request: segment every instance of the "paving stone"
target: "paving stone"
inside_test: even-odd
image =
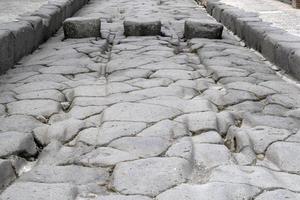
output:
[[[290,200],[296,200],[300,198],[300,197],[299,193],[295,193],[290,191],[281,189],[276,189],[278,190],[270,191],[266,191],[261,194],[255,198],[258,200],[266,200],[270,199],[283,200],[289,199]]]
[[[170,79],[174,81],[181,80],[186,80],[198,78],[200,77],[200,74],[196,74],[198,73],[193,71],[177,70],[158,70],[149,77],[152,78],[166,78]]]
[[[214,130],[218,130],[217,123],[217,118],[215,113],[213,112],[197,112],[199,113],[185,114],[180,116],[175,119],[175,121],[183,123],[186,123],[189,130],[194,133],[196,134],[199,133],[206,131]]]
[[[50,74],[60,74],[65,75],[72,74],[72,75],[76,74],[89,72],[89,69],[85,68],[86,67],[69,66],[50,66],[52,67],[43,68],[39,70],[41,73]]]
[[[43,199],[46,197],[51,197],[52,200],[59,200],[63,199],[68,200],[75,200],[75,199],[77,195],[77,188],[70,184],[61,183],[53,184],[40,183],[26,182],[19,182],[13,184],[0,195],[0,198],[4,200],[8,200],[12,199],[17,200]]]
[[[64,33],[66,38],[76,38],[95,37],[100,37],[100,33],[101,23],[99,18],[95,18],[77,17],[72,17],[74,18],[69,18],[64,21],[63,23]]]
[[[34,82],[25,84],[15,88],[12,90],[19,94],[22,93],[26,93],[36,91],[43,90],[47,90],[54,89],[61,90],[65,88],[65,86],[63,84],[54,82],[46,81],[41,81],[37,82]]]
[[[157,20],[153,19],[149,19],[145,18],[146,19],[126,19],[124,22],[124,34],[127,36],[143,36],[160,35],[161,33],[161,22]]]
[[[205,169],[213,168],[222,165],[234,164],[234,161],[229,150],[223,145],[213,144],[202,144],[196,143],[193,145],[194,149],[193,147],[194,152],[193,157],[195,165]]]
[[[150,196],[155,196],[167,189],[175,185],[182,183],[186,181],[191,171],[190,167],[190,163],[183,159],[179,158],[149,158],[140,160],[120,163],[115,167],[113,175],[112,186],[115,190],[123,194],[138,194]]]
[[[16,175],[12,165],[10,161],[8,160],[0,159],[0,190],[4,189],[6,187],[12,182],[16,179]]]
[[[90,166],[103,167],[113,166],[120,162],[134,160],[138,159],[138,156],[128,152],[119,150],[109,147],[100,147],[79,158],[77,162],[86,166]]]
[[[243,126],[252,126],[250,127],[257,126],[269,126],[271,123],[272,127],[282,129],[287,129],[291,130],[294,129],[298,129],[300,125],[298,121],[298,120],[292,118],[275,116],[271,115],[266,115],[250,114],[246,114],[244,117]]]
[[[161,96],[163,97],[159,97],[145,100],[143,100],[139,102],[153,104],[157,105],[166,106],[179,109],[180,110],[185,113],[196,112],[212,111],[216,111],[217,110],[214,105],[205,99],[197,98],[189,100],[186,100],[181,98],[170,96]]]
[[[6,157],[12,155],[30,156],[34,156],[37,152],[37,148],[35,144],[34,139],[31,133],[25,133],[12,131],[10,132],[6,132],[0,133],[0,157]]]
[[[214,182],[226,182],[250,185],[266,189],[271,188],[277,188],[288,189],[299,192],[299,185],[300,179],[298,175],[281,172],[272,171],[267,169],[263,167],[251,166],[245,166],[229,165],[227,166],[221,166],[214,169],[209,177],[209,181]]]
[[[6,107],[4,105],[0,104],[0,116],[7,114],[6,113]]]
[[[140,122],[104,122],[101,126],[100,128],[89,128],[84,130],[80,132],[75,140],[78,142],[79,141],[92,145],[102,145],[107,144],[114,140],[115,139],[120,138],[126,136],[133,136],[135,135],[147,127],[146,123]]]
[[[53,100],[59,102],[65,101],[65,99],[64,95],[60,92],[56,90],[44,90],[40,91],[37,91],[25,93],[20,94],[15,96],[16,98],[21,100],[32,99],[48,99]]]
[[[56,141],[52,141],[49,145],[47,145],[39,155],[39,158],[37,162],[38,165],[47,165],[45,166],[54,165],[62,165],[60,166],[73,164],[75,163],[75,159],[86,153],[90,152],[90,151],[95,148],[83,145],[78,145],[73,147],[69,146],[63,146],[60,142]]]
[[[171,142],[167,140],[160,137],[122,137],[124,138],[117,139],[110,143],[109,146],[110,147],[124,151],[128,152],[141,158],[153,157],[161,155],[161,154],[167,150]]]
[[[35,82],[40,82],[49,81],[59,83],[65,82],[70,80],[64,76],[60,74],[38,74],[40,75],[35,75],[21,81],[20,82],[28,83]]]
[[[164,119],[172,118],[181,113],[181,112],[176,109],[155,105],[139,103],[120,103],[112,106],[106,109],[103,114],[103,121],[117,121],[115,120],[124,121],[146,122],[155,122],[160,121]]]
[[[148,137],[162,137],[167,139],[171,139],[189,135],[190,134],[187,128],[184,124],[177,122],[173,121],[166,119],[168,120],[163,120],[145,129],[137,135],[139,136]]]
[[[254,93],[256,96],[260,97],[264,97],[268,95],[273,94],[276,92],[272,90],[271,89],[249,83],[245,82],[233,82],[235,83],[230,83],[225,86],[232,89],[241,90],[242,90]]]
[[[300,143],[282,142],[276,142],[272,144],[271,144],[266,152],[266,158],[277,166],[283,171],[285,171],[295,173],[299,173],[300,169],[299,168],[299,154],[296,152],[299,152],[300,147]]]
[[[19,101],[10,103],[7,105],[8,113],[11,114],[19,114],[26,115],[39,116],[43,116],[47,118],[51,116],[52,114],[57,113],[60,111],[60,105],[58,102],[51,100],[23,100]]]
[[[184,137],[179,139],[170,147],[166,153],[166,156],[173,157],[178,157],[183,158],[187,160],[192,161],[193,147],[193,145],[191,139],[188,137]]]
[[[99,114],[106,108],[108,107],[104,106],[90,106],[84,107],[78,106],[74,106],[67,114],[73,118],[77,119],[81,119],[82,120],[87,118],[96,114]]]
[[[218,133],[214,131],[209,131],[207,132],[201,133],[200,135],[196,135],[192,137],[193,144],[194,143],[206,143],[211,144],[209,143],[214,144],[222,144],[224,143],[222,138],[219,133]]]
[[[258,126],[253,128],[247,129],[241,129],[236,132],[233,136],[236,140],[236,145],[239,150],[244,148],[248,146],[252,147],[256,154],[264,154],[267,148],[273,143],[277,141],[283,140],[292,134],[288,130],[269,127],[267,126]]]
[[[189,20],[185,21],[185,27],[184,34],[185,38],[189,39],[194,38],[202,38],[217,39],[221,39],[223,29],[223,25],[220,24],[212,20]]]
[[[182,184],[176,187],[166,191],[157,196],[157,200],[170,200],[174,199],[189,200],[197,200],[201,199],[212,200],[233,200],[250,199],[261,191],[256,187],[244,184],[219,183],[207,183],[202,185],[190,184]]]
[[[37,166],[27,173],[23,174],[19,179],[19,181],[23,182],[27,182],[50,183],[70,183],[80,185],[91,183],[96,183],[100,185],[105,184],[108,179],[109,175],[105,169],[97,168],[91,168],[79,166],[72,165],[66,166],[49,166],[44,165],[40,166]]]
[[[100,196],[95,199],[97,200],[151,200],[151,198],[145,196],[135,195],[108,195],[104,196]]]
[[[4,117],[0,117],[0,131],[10,131],[27,132],[31,132],[34,128],[45,125],[43,124],[34,118],[30,116],[22,115],[10,115],[12,116]]]
[[[66,120],[57,122],[49,126],[44,132],[36,133],[35,134],[36,139],[42,144],[48,144],[53,140],[57,140],[61,142],[65,143],[73,139],[79,132],[81,130],[86,126],[85,122],[81,120],[73,119],[72,118]]]

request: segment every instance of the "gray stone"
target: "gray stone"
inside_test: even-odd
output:
[[[281,200],[296,200],[300,199],[300,194],[298,193],[292,192],[288,190],[278,189],[277,190],[271,191],[266,191],[261,194],[255,198],[257,199],[255,200],[268,200],[272,199]]]
[[[10,31],[6,30],[0,30],[0,45],[1,43],[0,52],[0,72],[1,74],[8,70],[9,68],[13,66],[14,62],[14,44],[13,46],[14,39],[13,35]]]
[[[120,150],[125,151],[142,158],[153,157],[161,155],[162,153],[166,151],[170,144],[170,141],[167,140],[160,137],[125,137],[115,140],[109,144],[109,147],[112,147]]]
[[[186,181],[191,171],[191,167],[189,162],[181,158],[147,158],[149,159],[136,160],[138,161],[125,162],[117,164],[114,170],[112,183],[112,187],[117,191],[123,194],[138,194],[150,196],[155,196],[167,189],[175,185],[182,183]]]
[[[11,131],[26,132],[30,132],[37,127],[45,125],[43,124],[34,118],[30,116],[22,115],[10,115],[12,116],[4,117],[0,117],[0,131]]]
[[[199,185],[193,184],[182,184],[176,187],[166,191],[157,196],[156,200],[172,200],[176,199],[185,200],[199,200],[203,199],[208,200],[235,200],[250,199],[254,196],[260,192],[260,189],[253,186],[248,185],[244,184],[219,183],[207,183]]]
[[[5,133],[0,133],[0,157],[4,157],[12,155],[19,155],[28,157],[30,156],[34,156],[37,152],[37,148],[35,144],[34,139],[31,133],[13,132],[3,132]]]
[[[202,38],[217,39],[221,39],[223,29],[223,25],[220,24],[212,20],[186,20],[185,23],[184,34],[185,38],[189,39],[194,38]]]
[[[193,144],[190,138],[189,137],[186,137],[179,139],[170,147],[166,153],[166,156],[171,157],[178,157],[183,158],[187,160],[192,161],[193,149]]]
[[[223,165],[233,164],[235,162],[234,161],[229,150],[223,145],[213,144],[203,144],[195,143],[193,147],[193,152],[194,150],[193,157],[195,165],[201,168],[208,169]]]
[[[27,182],[50,183],[70,183],[78,185],[81,185],[95,182],[100,185],[105,184],[108,179],[109,175],[108,171],[104,169],[98,168],[91,168],[79,166],[72,165],[66,166],[49,166],[43,165],[41,166],[37,166],[27,173],[23,174],[19,179],[19,181],[23,182]]]
[[[217,123],[217,118],[215,113],[213,112],[196,112],[198,113],[185,114],[180,116],[175,119],[175,121],[183,123],[186,123],[187,126],[190,131],[196,134],[206,131],[216,130],[217,131],[218,130]]]
[[[78,192],[76,187],[70,184],[60,183],[48,184],[44,183],[22,182],[17,182],[19,183],[15,183],[8,188],[0,195],[0,199],[5,200],[23,200],[42,199],[46,199],[44,198],[49,197],[53,200],[75,200],[76,197]]]
[[[222,144],[224,143],[222,138],[219,133],[218,133],[214,131],[208,131],[210,132],[205,132],[199,135],[193,136],[192,139],[193,143],[206,143],[211,144],[209,143],[214,144]]]
[[[63,22],[64,33],[66,38],[76,38],[95,37],[100,37],[100,35],[101,23],[99,18],[92,18],[76,17],[72,17],[74,18],[69,18]]]
[[[221,166],[214,169],[209,177],[209,181],[214,182],[228,182],[232,183],[245,184],[255,186],[261,188],[284,188],[290,190],[300,192],[300,178],[298,175],[281,172],[277,172],[263,167],[253,166],[246,166],[228,165],[226,166]]]
[[[78,158],[78,162],[77,160],[76,163],[80,163],[86,166],[90,166],[103,167],[113,166],[120,162],[128,161],[138,159],[138,156],[128,152],[119,150],[109,147],[100,147]]]
[[[125,36],[143,36],[160,35],[161,33],[161,22],[157,20],[149,19],[129,19],[124,21],[124,32]]]
[[[0,159],[0,190],[4,189],[7,186],[14,180],[16,179],[16,175],[12,165],[10,161],[8,160],[6,160]],[[1,200],[1,195],[0,198]]]
[[[104,196],[100,196],[95,199],[96,200],[153,200],[150,198],[145,196],[135,195],[108,195]]]
[[[172,108],[162,106],[158,105],[154,105],[141,103],[120,103],[112,106],[106,109],[103,114],[103,121],[125,121],[146,122],[156,122],[165,119],[172,118],[181,113],[179,110]]]
[[[58,102],[51,100],[20,100],[22,101],[18,101],[7,104],[8,112],[10,114],[23,114],[21,115],[43,116],[47,118],[51,116],[52,114],[57,113],[60,111],[60,105]]]
[[[300,145],[299,143],[289,142],[276,142],[269,146],[268,151],[267,149],[265,158],[273,163],[280,169],[283,171],[285,171],[293,173],[299,173],[300,171],[300,157],[299,155]]]

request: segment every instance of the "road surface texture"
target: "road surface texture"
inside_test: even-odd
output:
[[[48,2],[46,1],[48,0],[0,0],[0,24],[6,22],[8,22],[17,20],[18,16],[25,13],[30,12],[37,10],[40,6]]]
[[[78,12],[77,16],[93,16],[102,18],[102,36],[106,39],[63,39],[62,31],[45,43],[33,54],[24,58],[16,66],[1,77],[0,96],[0,154],[1,200],[152,200],[269,200],[300,199],[300,119],[300,89],[282,80],[265,62],[263,58],[231,39],[214,40],[204,39],[181,40],[183,21],[188,18],[203,19],[211,18],[193,0],[91,0],[89,4]],[[164,37],[122,37],[122,23],[125,17],[162,19]]]
[[[274,26],[281,28],[295,35],[300,36],[300,13],[299,9],[295,9],[289,4],[276,0],[244,0],[240,1],[234,0],[221,0],[220,2],[233,6],[252,12],[257,12],[262,20],[264,21],[273,23]]]

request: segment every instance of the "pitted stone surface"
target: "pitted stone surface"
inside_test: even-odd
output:
[[[189,162],[183,159],[179,158],[149,158],[136,161],[128,162],[121,163],[117,165],[114,171],[112,185],[115,189],[121,193],[126,194],[142,194],[152,196],[154,196],[167,189],[175,185],[182,183],[186,181],[190,173],[191,167]]]
[[[184,24],[186,20],[213,21],[194,0],[141,0],[137,1],[117,0],[104,1],[90,0],[88,4],[76,13],[75,17],[101,19],[101,38],[65,39],[62,30],[31,54],[23,58],[15,67],[0,77],[0,172],[1,200],[40,200],[47,199],[94,200],[179,199],[226,199],[230,200],[251,199],[273,199],[287,197],[297,199],[300,188],[298,149],[300,138],[299,124],[300,90],[297,85],[278,76],[268,63],[254,52],[244,47],[224,30],[223,39],[184,38]],[[161,35],[149,36],[125,36],[123,22],[129,18],[140,19],[145,18],[149,21],[161,20]]]

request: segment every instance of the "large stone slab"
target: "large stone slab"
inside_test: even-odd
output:
[[[32,156],[36,154],[37,152],[37,148],[34,141],[33,137],[31,133],[26,133],[18,132],[10,131],[12,132],[8,132],[0,133],[0,157],[3,157],[13,155],[19,155],[19,154],[27,156]]]
[[[157,200],[173,200],[177,199],[184,200],[234,200],[249,199],[261,191],[256,187],[244,184],[217,183],[208,183],[203,185],[183,184],[178,186],[172,189],[166,191],[157,196]]]
[[[67,200],[75,200],[77,193],[77,188],[70,184],[61,184],[63,183],[55,184],[36,183],[30,182],[20,182],[12,185],[1,194],[0,197],[1,200],[26,200],[41,199],[62,200],[62,199]]]
[[[113,175],[112,186],[113,188],[121,193],[126,194],[138,194],[150,196],[155,196],[167,189],[175,185],[182,183],[186,181],[191,171],[191,167],[189,162],[184,159],[180,158],[149,158],[135,161],[119,163],[115,168]]]
[[[212,20],[188,20],[185,22],[184,33],[185,38],[189,39],[194,38],[202,38],[217,39],[221,39],[223,29],[223,25],[220,24]]]
[[[95,37],[100,37],[100,35],[101,23],[99,18],[90,18],[78,17],[74,17],[68,19],[63,22],[64,33],[66,38],[76,38]]]
[[[11,162],[7,160],[0,159],[0,190],[4,188],[10,184],[16,177],[16,175],[12,166]],[[0,198],[1,200],[1,195]]]
[[[124,32],[126,36],[143,36],[160,35],[161,33],[161,23],[159,20],[145,19],[129,19],[124,21]]]

